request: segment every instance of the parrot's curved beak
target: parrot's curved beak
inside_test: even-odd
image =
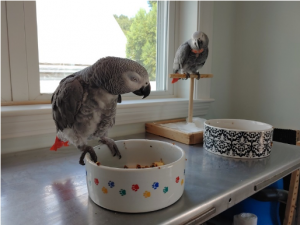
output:
[[[151,88],[150,83],[146,86],[144,86],[138,90],[134,91],[133,93],[139,96],[143,96],[143,99],[147,97],[147,95],[148,97],[151,91]]]
[[[203,45],[203,41],[202,40],[198,40],[197,42],[199,50],[200,49],[201,49]]]

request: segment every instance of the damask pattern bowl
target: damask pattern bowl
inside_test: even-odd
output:
[[[130,213],[137,213],[153,211],[166,207],[176,202],[183,195],[185,180],[185,153],[181,148],[173,144],[161,141],[137,139],[121,140],[115,142],[122,156],[121,159],[112,156],[110,151],[106,145],[101,145],[94,147],[96,153],[100,164],[99,166],[91,160],[89,154],[85,155],[86,179],[89,196],[97,205],[114,211]],[[136,169],[137,164],[143,167],[148,166],[150,167],[152,163],[162,160],[165,164],[157,167]],[[124,168],[125,164],[128,168]]]
[[[255,121],[235,119],[215,119],[205,121],[204,126],[204,148],[208,151],[219,155],[236,158],[262,158],[270,155],[271,151],[273,136],[273,128],[271,125],[264,123]]]

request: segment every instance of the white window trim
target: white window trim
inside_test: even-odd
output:
[[[51,107],[48,103],[43,105],[11,106],[2,107],[1,122],[1,152],[2,154],[29,150],[37,148],[45,148],[51,146],[54,142],[56,129],[52,118]],[[147,122],[163,120],[175,118],[186,118],[188,106],[188,99],[178,98],[171,99],[149,100],[145,102],[142,100],[131,100],[117,105],[116,124],[109,132],[109,136],[112,138],[125,135],[145,132],[144,124]],[[213,99],[209,99],[205,100],[194,100],[193,112],[195,117],[203,117],[207,114],[209,107]]]
[[[56,132],[55,131],[55,125],[52,118],[52,110],[50,104],[43,104],[39,105],[7,106],[2,108],[1,117],[2,121],[1,122],[2,129],[1,136],[2,139],[29,136]],[[188,100],[183,98],[174,98],[172,99],[161,99],[149,100],[145,102],[142,100],[129,100],[123,103],[117,105],[116,121],[115,126],[136,123],[143,123],[153,121],[175,118],[187,117]],[[210,99],[204,100],[195,100],[193,110],[195,116],[202,116],[206,114],[210,104],[214,100]]]
[[[201,69],[201,73],[205,73],[210,74],[212,73],[212,64],[213,42],[213,11],[214,3],[211,1],[205,1],[201,2],[198,2],[197,13],[197,30],[205,31],[209,38],[209,54],[205,64]],[[209,99],[210,97],[211,79],[204,79],[200,81],[202,82],[195,82],[194,91],[194,99]]]
[[[7,20],[6,11],[6,3],[2,1],[1,2],[1,101],[10,101],[12,100],[11,89],[10,70],[9,59],[8,40]]]
[[[47,104],[45,105],[15,106],[7,106],[1,108],[1,115],[2,135],[1,133],[2,144],[5,148],[5,151],[2,147],[2,153],[26,150],[37,148],[48,147],[52,144],[55,130],[51,112],[51,105]],[[188,98],[178,92],[179,87],[185,83],[190,83],[186,81],[184,82],[177,82],[175,85],[174,95],[168,96],[161,99],[154,99],[148,98],[144,100],[133,100],[127,99],[117,106],[116,124],[109,133],[111,137],[140,132],[144,132],[144,123],[146,122],[176,118],[183,118],[187,116],[188,102]],[[200,13],[201,23],[197,22],[195,27],[191,27],[191,30],[207,28],[206,32],[210,38],[210,55],[207,63],[204,67],[202,73],[208,73],[211,71],[212,35],[213,2],[189,2],[189,4],[196,4],[196,14],[199,21],[199,11]],[[193,115],[203,117],[207,114],[210,104],[215,100],[210,98],[210,88],[206,84],[202,88],[202,82],[206,82],[210,85],[210,79],[202,79],[195,83],[194,108]],[[176,18],[171,19],[175,24],[175,28],[172,34],[175,38],[169,45],[168,53],[171,57],[174,56],[176,50],[182,40],[177,38],[181,26],[178,22],[178,14]],[[27,67],[21,64],[16,68],[14,68],[9,72],[14,74],[28,72]],[[16,61],[21,60],[25,57],[24,54],[18,56],[13,54],[9,58]],[[180,9],[178,1],[171,5],[177,13]],[[45,142],[44,135],[42,141],[34,141],[35,137],[39,137],[44,134],[48,137]],[[172,72],[172,60],[169,60],[168,66],[168,70]],[[181,12],[181,16],[191,16],[185,12]],[[25,139],[29,144],[20,145]],[[16,31],[8,29],[8,35]],[[188,93],[188,89],[183,87],[182,90]],[[27,90],[27,98],[29,95],[29,90]],[[8,47],[13,47],[11,42]],[[19,81],[22,87],[23,81]],[[26,40],[22,37],[24,43]],[[186,4],[182,1],[181,4]]]

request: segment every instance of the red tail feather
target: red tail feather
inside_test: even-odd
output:
[[[56,136],[55,142],[51,148],[50,149],[50,150],[55,151],[57,151],[57,149],[62,147],[65,146],[69,146],[68,141],[66,142],[62,141]]]
[[[172,83],[176,83],[179,79],[180,78],[173,78]]]

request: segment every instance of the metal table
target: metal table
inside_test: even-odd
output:
[[[85,168],[78,164],[80,153],[72,147],[59,149],[56,153],[47,149],[42,149],[12,154],[2,155],[1,191],[1,221],[3,225],[32,224],[73,224],[115,224],[119,225],[134,224],[197,224],[203,222],[216,215],[300,167],[300,154],[299,147],[275,142],[273,146],[271,156],[263,159],[243,160],[227,158],[213,154],[204,150],[200,144],[190,146],[150,134],[145,133],[115,138],[120,139],[138,139],[142,138],[160,140],[176,144],[185,150],[187,158],[185,191],[182,197],[174,204],[164,209],[148,213],[132,214],[113,212],[100,207],[93,203],[88,196],[85,175]]]

